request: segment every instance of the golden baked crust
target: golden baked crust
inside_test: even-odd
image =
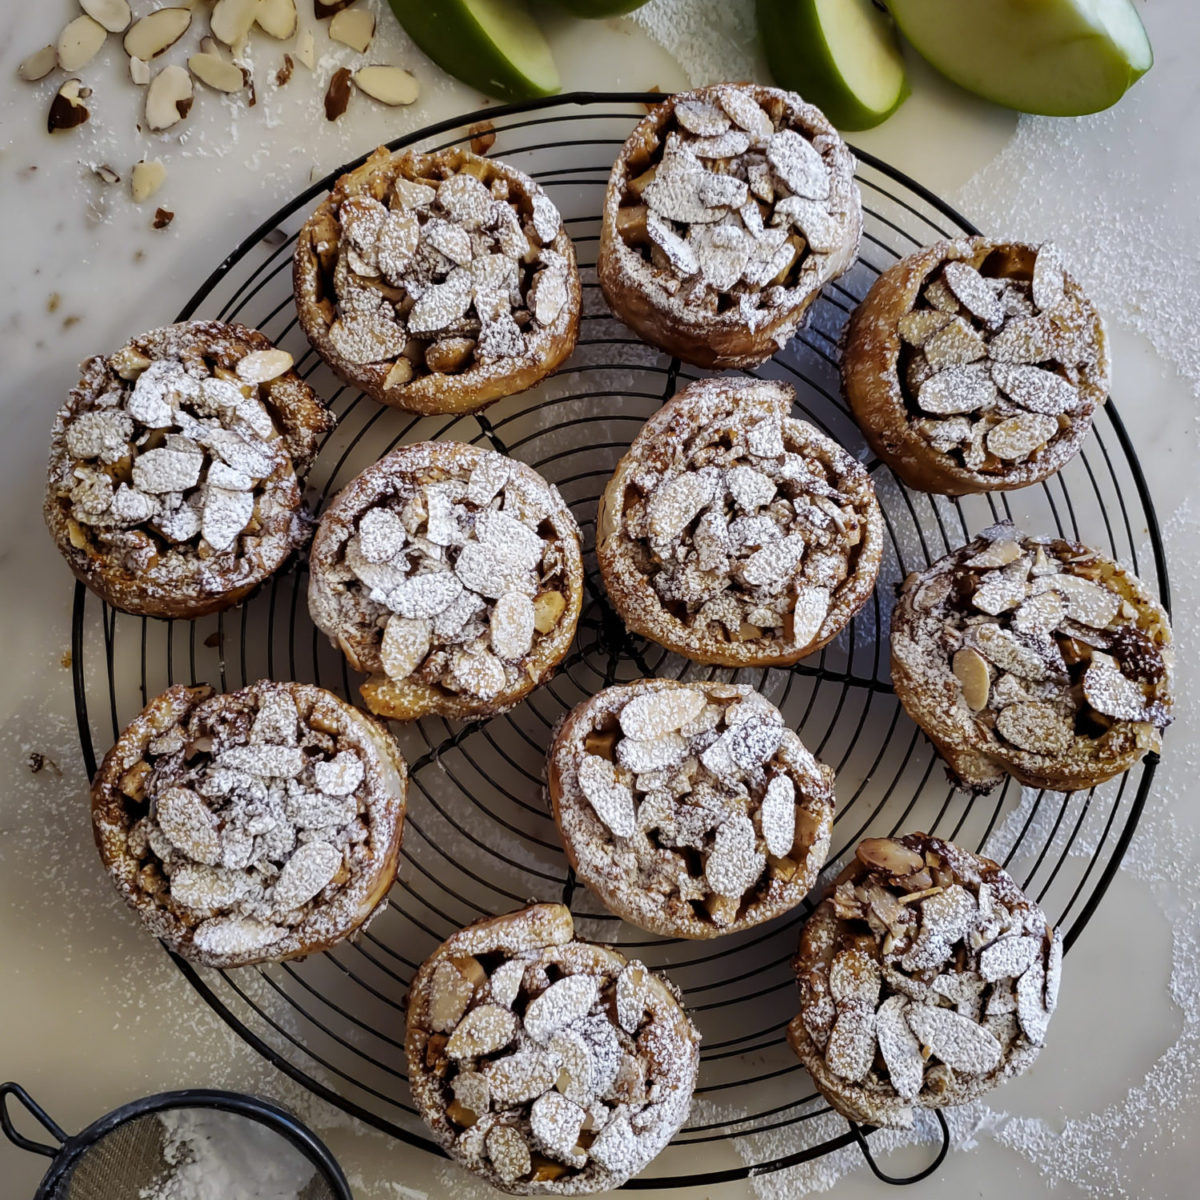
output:
[[[610,910],[633,924],[666,937],[709,938],[742,930],[780,915],[800,903],[816,881],[828,850],[834,811],[833,772],[813,758],[773,705],[749,688],[719,683],[643,680],[605,690],[571,710],[556,732],[548,756],[548,789],[568,860],[580,881],[596,893]]]
[[[460,717],[504,712],[548,678],[571,646],[582,605],[583,569],[577,525],[556,489],[528,466],[491,451],[456,441],[401,446],[358,476],[337,496],[322,515],[310,555],[309,609],[313,620],[357,669],[370,673],[360,692],[372,712],[409,721],[431,714]]]
[[[1055,247],[993,241],[980,237],[930,245],[882,272],[849,321],[842,366],[843,387],[854,415],[876,453],[912,488],[950,495],[1019,488],[1049,477],[1075,455],[1088,432],[1095,409],[1107,399],[1110,371],[1107,339],[1101,318],[1076,281],[1065,270]]]
[[[1171,721],[1173,661],[1172,637],[1166,613],[1136,577],[1094,550],[1062,539],[1027,537],[1004,522],[905,581],[891,620],[891,665],[895,689],[907,712],[932,740],[959,785],[975,792],[988,792],[1009,774],[1026,786],[1068,791],[1095,786],[1132,767],[1147,751],[1160,751],[1162,732]]]
[[[854,157],[822,113],[793,93],[761,85],[725,83],[673,95],[654,107],[628,138],[613,167],[604,203],[597,275],[611,310],[643,339],[684,360],[705,367],[747,367],[763,362],[788,342],[823,285],[847,271],[855,262],[862,228],[861,200],[854,178]]]
[[[221,968],[300,957],[326,949],[357,931],[383,905],[398,868],[408,774],[398,747],[381,723],[315,685],[261,681],[234,693],[220,694],[206,686],[175,685],[153,700],[120,736],[101,764],[91,791],[93,829],[102,860],[123,899],[168,947],[191,961]]]
[[[969,1102],[1028,1068],[1037,1057],[1058,999],[1063,939],[999,865],[938,838],[917,832],[903,837],[865,839],[827,897],[806,921],[793,965],[799,986],[800,1011],[788,1027],[788,1040],[829,1102],[849,1119],[878,1126],[910,1127],[914,1107],[937,1108]]]
[[[341,378],[379,402],[420,413],[467,412],[526,389],[553,372],[572,353],[578,334],[581,292],[573,245],[553,204],[533,180],[508,165],[455,148],[424,155],[410,151],[395,155],[380,147],[364,164],[342,177],[299,233],[294,258],[294,291],[300,323],[314,348]]]
[[[93,357],[82,365],[82,378],[54,421],[43,515],[56,544],[77,577],[112,606],[138,615],[193,618],[229,607],[245,597],[309,538],[297,477],[307,470],[334,418],[291,368],[291,355],[275,349],[265,335],[238,325],[196,321],[153,330],[134,338],[113,355]]]
[[[700,1039],[670,981],[609,948],[575,940],[570,911],[560,904],[535,904],[512,913],[480,921],[452,935],[420,966],[409,991],[406,1049],[413,1100],[438,1141],[456,1161],[497,1188],[519,1195],[582,1195],[617,1187],[642,1170],[666,1145],[687,1117],[698,1068]]]
[[[790,416],[794,390],[779,382],[714,378],[689,385],[649,419],[618,466],[602,497],[597,520],[597,556],[610,600],[630,629],[698,662],[734,666],[790,665],[822,648],[844,628],[872,594],[882,555],[882,519],[869,475],[843,448],[809,424]]]

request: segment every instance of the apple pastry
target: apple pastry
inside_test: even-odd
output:
[[[528,388],[551,373],[572,353],[578,334],[581,292],[573,245],[556,207],[532,179],[504,163],[455,148],[428,154],[391,154],[382,148],[341,179],[299,233],[294,258],[294,290],[300,322],[313,347],[341,378],[381,403],[421,413],[466,412]]]
[[[850,407],[876,453],[907,485],[925,491],[953,495],[1023,487],[1051,476],[1076,454],[1089,430],[1094,410],[1106,401],[1110,374],[1107,339],[1101,318],[1076,281],[1066,271],[1055,246],[999,242],[978,238],[937,243],[884,270],[850,319],[843,355],[842,380]]]
[[[629,137],[613,166],[604,203],[597,274],[611,310],[643,339],[684,360],[705,367],[748,367],[765,361],[789,341],[822,287],[854,265],[862,229],[861,197],[854,181],[855,158],[823,114],[794,93],[759,85],[723,83],[676,95],[655,106]]]
[[[392,737],[378,721],[315,685],[261,681],[236,692],[223,695],[206,686],[175,685],[153,700],[121,735],[102,763],[91,789],[92,820],[101,857],[120,894],[153,933],[173,951],[196,963],[221,968],[301,957],[328,948],[359,930],[384,903],[398,867],[407,785],[406,765]]]
[[[337,496],[321,517],[310,555],[309,609],[314,623],[340,648],[355,669],[369,673],[360,691],[372,712],[410,721],[431,714],[456,717],[491,715],[511,707],[552,674],[572,643],[582,603],[583,569],[578,526],[555,488],[528,466],[491,451],[455,441],[404,445],[364,471]]]
[[[409,991],[406,1046],[413,1099],[438,1141],[458,1163],[501,1190],[519,1195],[580,1195],[614,1189],[645,1168],[677,1132],[689,1112],[698,1067],[700,1039],[670,981],[609,948],[576,940],[570,911],[560,904],[535,904],[512,913],[480,921],[450,936],[419,969]]]
[[[988,792],[1009,774],[1026,786],[1068,791],[1095,786],[1130,768],[1149,751],[1160,751],[1162,732],[1171,721],[1173,653],[1167,614],[1135,576],[1094,550],[1062,539],[1025,536],[1004,522],[905,581],[891,619],[892,675],[898,697],[944,758],[955,781],[972,792]]]
[[[292,368],[292,358],[259,332],[237,325],[198,321],[157,329],[134,338],[113,355],[91,357],[53,426],[44,516],[52,536],[75,575],[111,606],[137,615],[192,618],[227,608],[245,597],[307,541],[311,527],[303,513],[297,476],[305,474],[334,418]]]
[[[713,378],[689,385],[649,419],[618,466],[601,499],[597,528],[597,556],[610,600],[630,629],[698,662],[740,667],[792,664],[823,647],[845,627],[872,594],[882,555],[882,520],[869,475],[847,452],[813,426],[790,415],[794,391],[775,381]]]
[[[548,759],[549,793],[568,859],[578,876],[613,912],[636,926],[669,937],[708,938],[748,928],[795,908],[814,884],[828,852],[834,811],[833,772],[814,759],[774,706],[748,687],[711,682],[679,682],[649,679],[607,689],[571,710],[555,733]]]
[[[1031,1066],[1040,1051],[1057,1001],[1062,965],[1062,937],[998,864],[924,832],[902,838],[867,838],[804,925],[794,965],[799,987],[800,1011],[787,1028],[789,1042],[830,1104],[849,1119],[877,1126],[910,1128],[916,1107],[932,1109],[969,1102]]]

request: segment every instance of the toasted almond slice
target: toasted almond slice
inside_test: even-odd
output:
[[[1000,422],[988,431],[986,441],[989,451],[1002,459],[1009,461],[1022,461],[1031,456],[1054,437],[1059,428],[1058,422],[1054,417],[1037,413],[1023,413]]]
[[[900,336],[905,342],[917,347],[923,347],[925,343],[947,326],[952,319],[951,314],[935,309],[920,309],[907,313],[898,320],[897,330]]]
[[[565,598],[558,591],[546,591],[538,594],[534,600],[534,626],[536,631],[543,634],[548,633],[555,627],[566,606]]]
[[[126,0],[80,0],[80,6],[85,13],[104,27],[107,32],[122,33],[130,24],[132,17],[130,7]]]
[[[1030,701],[1010,705],[1000,711],[997,718],[997,731],[1007,740],[1020,748],[1037,754],[1056,755],[1065,751],[1072,741],[1073,730],[1061,712],[1051,704],[1039,701]]]
[[[148,64],[138,57],[129,56],[129,70],[131,81],[138,86],[146,86],[150,83],[151,74]]]
[[[512,1184],[528,1173],[533,1166],[528,1144],[524,1137],[516,1127],[509,1125],[495,1125],[486,1134],[486,1144],[488,1155],[497,1174],[505,1183]]]
[[[246,80],[241,69],[232,63],[213,54],[205,53],[197,53],[188,58],[188,67],[193,75],[203,83],[215,90],[227,93],[239,92],[245,85]]]
[[[402,67],[386,65],[373,65],[359,69],[353,76],[356,87],[374,99],[391,107],[412,104],[419,96],[419,86],[414,76]],[[347,10],[346,17],[360,10]],[[340,19],[335,17],[333,23]]]
[[[481,1055],[493,1053],[507,1046],[516,1036],[519,1026],[518,1018],[510,1011],[497,1005],[483,1004],[466,1014],[456,1027],[446,1046],[446,1053],[453,1058],[475,1058]]]
[[[237,45],[247,37],[256,19],[260,0],[217,0],[210,17],[210,27],[214,36],[228,46],[232,47]]]
[[[315,41],[311,30],[305,29],[298,34],[294,49],[295,58],[311,71],[315,69]]]
[[[237,364],[236,371],[238,378],[246,382],[258,384],[265,383],[275,379],[287,372],[293,366],[293,358],[289,352],[276,348],[252,352],[244,356]]]
[[[296,30],[297,18],[295,0],[260,0],[255,15],[255,21],[267,34],[280,40],[290,38]]]
[[[329,38],[346,45],[360,53],[365,52],[373,37],[375,29],[375,18],[372,12],[364,8],[349,8],[336,13],[330,23],[328,33]]]
[[[986,661],[978,652],[968,646],[955,652],[952,665],[953,672],[962,686],[963,699],[972,712],[979,712],[986,706],[991,685],[990,674]]]
[[[48,131],[52,133],[70,129],[85,123],[90,117],[90,111],[82,101],[91,95],[91,90],[82,86],[82,82],[77,77],[65,81],[52,99],[47,123]]]
[[[185,68],[172,64],[164,68],[153,78],[147,90],[145,110],[147,125],[152,130],[163,130],[171,127],[187,115],[194,101],[194,93],[191,78]]]
[[[107,32],[101,24],[88,15],[81,15],[68,23],[59,36],[56,47],[57,60],[60,67],[67,71],[76,71],[88,63],[100,49],[107,37]]]
[[[544,1044],[554,1033],[586,1015],[597,1000],[599,986],[595,977],[584,975],[571,975],[557,981],[530,1002],[525,1013],[524,1023],[525,1031],[534,1041]]]
[[[133,166],[131,174],[131,192],[133,200],[138,203],[143,202],[156,192],[165,179],[165,168],[160,160],[142,160]],[[144,365],[149,366],[149,359]]]
[[[877,961],[864,951],[852,948],[837,954],[832,961],[829,972],[829,985],[830,995],[839,1007],[845,1004],[859,1003],[873,1008],[878,1001],[881,987],[880,969]]]
[[[54,45],[48,44],[26,57],[20,64],[18,68],[18,77],[28,82],[34,82],[43,78],[57,67],[57,55]]]
[[[147,62],[161,54],[181,38],[191,25],[192,13],[188,8],[169,7],[154,10],[131,25],[124,36],[123,45],[127,54]]]
[[[896,876],[904,876],[921,869],[924,864],[922,856],[899,841],[891,838],[868,838],[861,841],[856,850],[856,856],[860,862],[870,868],[883,871]]]

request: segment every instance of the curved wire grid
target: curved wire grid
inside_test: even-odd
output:
[[[932,240],[976,232],[969,222],[924,188],[866,153],[857,152],[866,227],[858,264],[824,291],[796,340],[752,375],[782,379],[797,388],[797,413],[840,441],[873,472],[889,542],[879,585],[867,606],[832,645],[794,668],[740,671],[699,667],[627,633],[606,604],[591,552],[597,500],[617,461],[646,418],[698,372],[638,342],[606,309],[593,273],[601,203],[612,158],[654,94],[580,94],[490,109],[432,127],[392,143],[426,150],[465,143],[471,123],[490,118],[498,136],[492,152],[538,179],[561,210],[577,247],[585,287],[579,349],[553,379],[475,415],[421,418],[379,406],[338,382],[306,343],[295,316],[289,270],[294,239],[309,209],[350,164],[307,189],[264,223],[216,268],[179,315],[242,320],[292,352],[300,372],[340,417],[308,481],[316,507],[398,443],[443,437],[486,445],[524,460],[557,484],[583,529],[589,571],[577,641],[555,678],[503,717],[462,725],[435,718],[396,730],[412,768],[402,868],[385,910],[360,939],[306,961],[219,972],[175,962],[217,1012],[275,1065],[333,1103],[411,1145],[439,1154],[411,1105],[402,1047],[406,988],[417,966],[454,928],[535,898],[569,903],[581,936],[611,943],[672,974],[704,1036],[701,1073],[691,1120],[633,1188],[709,1185],[784,1168],[856,1142],[870,1156],[861,1133],[831,1111],[788,1049],[783,1032],[796,1006],[788,960],[809,905],[751,931],[707,943],[657,938],[618,921],[574,883],[542,795],[543,758],[552,727],[566,709],[610,683],[646,676],[736,679],[759,688],[839,777],[832,863],[843,859],[861,837],[927,830],[998,858],[1074,943],[1111,881],[1149,793],[1157,758],[1100,788],[1066,795],[1006,787],[973,801],[949,788],[938,759],[894,696],[888,670],[887,627],[896,584],[1000,518],[1088,543],[1132,566],[1168,604],[1168,580],[1159,529],[1140,465],[1112,403],[1099,416],[1082,453],[1053,479],[1020,492],[955,500],[908,491],[872,456],[839,394],[837,344],[846,317],[884,267]],[[356,700],[356,678],[307,619],[305,563],[298,563],[233,610],[192,623],[146,620],[115,612],[77,585],[73,618],[73,662],[79,731],[87,769],[148,700],[172,682],[206,681],[229,691],[261,677],[310,680]]]

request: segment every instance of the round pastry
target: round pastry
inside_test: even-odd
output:
[[[312,345],[340,377],[381,403],[421,413],[465,412],[526,389],[553,372],[572,352],[578,333],[581,293],[573,246],[555,206],[532,179],[503,163],[454,148],[431,154],[391,154],[382,147],[340,181],[299,232],[294,259],[294,289],[299,320]]]
[[[720,683],[644,680],[607,689],[572,709],[556,732],[549,753],[547,784],[568,860],[579,878],[617,915],[639,927],[666,936],[705,939],[747,928],[785,913],[803,900],[824,864],[834,819],[833,772],[813,758],[773,705],[747,687]]]
[[[126,728],[97,771],[91,794],[93,826],[101,857],[120,894],[155,935],[188,960],[219,968],[290,959],[322,951],[356,932],[384,903],[398,868],[407,783],[406,763],[382,724],[316,685],[262,681],[225,695],[205,686],[174,685],[156,699]]]
[[[1064,267],[1057,248],[976,238],[936,243],[885,269],[850,318],[842,363],[843,386],[854,415],[876,453],[909,487],[951,495],[1020,488],[1049,477],[1075,455],[1088,432],[1095,409],[1107,399],[1110,372],[1107,339],[1100,315]]]
[[[705,367],[747,367],[763,362],[788,342],[822,287],[854,265],[862,229],[861,198],[854,180],[854,157],[823,114],[793,93],[759,85],[719,84],[672,96],[655,106],[629,137],[613,167],[605,197],[597,273],[611,311],[647,341],[684,360]]]
[[[792,664],[823,647],[844,628],[872,594],[882,554],[882,520],[869,475],[854,458],[813,426],[790,416],[794,391],[775,381],[708,379],[689,385],[649,419],[618,466],[601,499],[597,528],[597,556],[610,600],[630,629],[698,662],[741,667]]]
[[[1026,786],[1068,791],[1093,787],[1132,767],[1147,752],[1161,750],[1161,734],[1171,721],[1173,660],[1172,637],[1166,613],[1136,577],[1091,548],[1058,539],[1026,536],[1004,522],[905,581],[891,620],[891,668],[897,696],[946,761],[952,777],[966,790],[988,792],[1009,774]]]
[[[578,526],[555,488],[528,466],[491,451],[455,441],[402,446],[363,472],[337,496],[322,516],[310,554],[309,608],[314,623],[341,649],[355,669],[370,673],[360,692],[371,711],[403,721],[434,714],[455,717],[491,715],[511,707],[551,675],[571,645],[582,604],[583,569]]]
[[[799,985],[800,1011],[788,1027],[788,1040],[826,1099],[849,1119],[877,1126],[910,1127],[915,1107],[936,1108],[968,1102],[1028,1068],[1039,1054],[1059,991],[1063,941],[1040,910],[996,863],[922,832],[899,838],[864,839],[833,889],[806,921],[793,964]]]
[[[406,1046],[413,1097],[423,1118],[453,1159],[497,1188],[520,1195],[576,1195],[607,1191],[641,1171],[667,1144],[687,1117],[698,1070],[700,1039],[670,981],[607,947],[576,941],[570,911],[560,904],[536,904],[509,914],[480,921],[450,936],[418,970],[409,993]]]
[[[236,325],[197,321],[154,330],[134,338],[110,357],[96,356],[83,363],[81,380],[54,421],[44,513],[51,534],[75,575],[110,605],[137,615],[192,618],[232,606],[280,567],[309,536],[296,475],[305,473],[334,418],[290,367],[293,359],[258,332]]]

